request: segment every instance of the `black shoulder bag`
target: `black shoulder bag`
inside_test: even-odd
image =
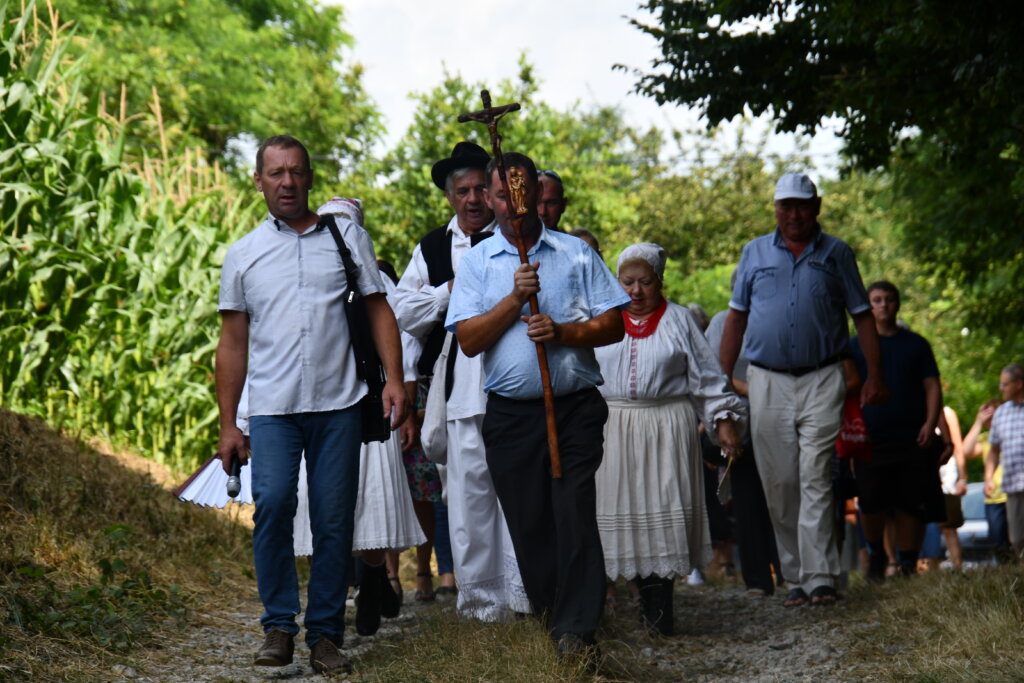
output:
[[[343,263],[347,282],[344,304],[353,353],[355,357],[357,377],[367,384],[368,393],[360,402],[363,443],[384,442],[390,439],[391,433],[389,420],[383,414],[382,390],[387,379],[372,336],[372,331],[363,297],[358,288],[358,268],[352,259],[350,252],[340,233],[333,215],[328,215],[321,218],[336,242]]]

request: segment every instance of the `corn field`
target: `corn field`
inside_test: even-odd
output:
[[[242,198],[215,165],[208,165],[199,152],[169,152],[166,142],[155,158],[126,158],[124,136],[130,125],[162,126],[157,92],[149,112],[131,118],[122,108],[115,117],[105,112],[105,104],[81,92],[76,75],[80,64],[65,58],[68,33],[54,13],[31,5],[21,11],[0,0],[0,307],[0,396],[5,407],[34,414],[85,436],[95,435],[184,470],[211,453],[216,437],[216,408],[213,389],[213,354],[219,329],[216,311],[219,270],[227,244],[255,222],[258,197]]]

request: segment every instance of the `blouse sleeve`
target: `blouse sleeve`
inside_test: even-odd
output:
[[[742,399],[729,388],[728,381],[712,348],[692,316],[684,309],[680,314],[683,330],[681,341],[688,356],[687,370],[691,401],[695,410],[707,427],[707,432],[712,441],[717,444],[717,434],[713,427],[717,420],[731,418],[739,424],[741,434],[747,420],[747,410]]]

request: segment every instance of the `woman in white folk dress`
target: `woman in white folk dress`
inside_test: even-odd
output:
[[[609,405],[609,417],[605,427],[605,455],[597,476],[597,517],[609,580],[635,579],[639,585],[644,623],[652,633],[673,634],[672,598],[675,578],[688,576],[692,568],[704,565],[710,559],[710,538],[704,501],[703,470],[698,432],[699,420],[715,428],[708,430],[731,458],[739,455],[741,446],[739,422],[747,417],[744,405],[728,386],[718,361],[688,309],[665,300],[661,294],[666,252],[657,244],[643,243],[627,247],[618,258],[617,276],[632,300],[623,313],[627,336],[619,343],[595,349],[605,383],[599,389]]]

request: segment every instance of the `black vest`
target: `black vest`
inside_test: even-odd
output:
[[[428,278],[431,286],[437,287],[451,280],[454,276],[451,258],[452,234],[445,225],[431,231],[421,241],[419,246],[428,270]],[[433,367],[443,347],[446,331],[442,320],[436,324],[426,336],[420,358],[417,364],[417,371],[422,376],[430,376],[433,372]],[[458,351],[457,342],[449,355],[446,382],[446,397],[450,396],[454,378],[454,361]],[[494,233],[478,233],[471,234],[471,245],[474,246]]]

